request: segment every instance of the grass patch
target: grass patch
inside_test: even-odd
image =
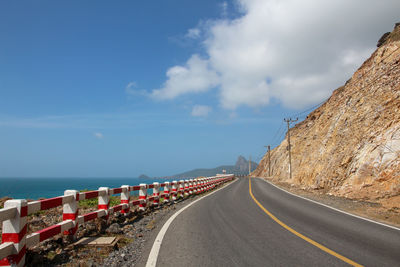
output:
[[[98,198],[95,198],[91,199],[79,200],[79,207],[82,208],[93,208],[93,207],[97,208],[98,202]],[[110,207],[112,207],[120,204],[120,197],[118,196],[110,196]],[[87,189],[83,189],[85,190],[80,190],[80,192],[86,192],[91,191]]]
[[[34,213],[28,215],[28,218],[31,218],[35,216],[38,216],[46,214],[47,211],[48,213],[48,210],[42,210],[38,211]]]
[[[134,239],[132,238],[121,237],[118,241],[118,247],[121,248],[125,246],[134,241]]]
[[[57,254],[53,251],[52,251],[48,252],[48,254],[46,256],[49,260],[53,260]]]

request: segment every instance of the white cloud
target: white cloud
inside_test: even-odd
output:
[[[212,110],[213,109],[209,106],[201,105],[194,105],[191,114],[193,116],[200,117],[204,117],[208,116],[208,115]]]
[[[99,132],[95,132],[94,135],[97,139],[103,139],[104,138],[103,134]]]
[[[226,17],[228,14],[228,3],[225,1],[220,4],[221,9],[221,13],[222,17]]]
[[[134,89],[137,88],[137,83],[133,81],[131,82],[129,82],[125,89],[126,92],[129,93],[133,93]]]
[[[154,90],[152,91],[151,96],[154,98],[163,100],[168,99],[172,99],[183,94],[204,92],[214,87],[218,84],[218,76],[215,70],[210,69],[208,61],[202,59],[197,55],[195,54],[188,60],[185,66],[174,66],[167,71],[167,75],[168,79],[165,83],[163,88]]]
[[[133,81],[131,83],[130,81],[126,87],[125,86],[125,91],[128,95],[135,96],[147,96],[150,94],[145,90],[139,90],[137,87],[137,83]]]
[[[193,39],[196,39],[200,37],[201,32],[199,28],[193,28],[189,29],[186,35],[185,36],[185,37]]]
[[[242,13],[241,17],[231,20],[224,17],[227,5],[222,5],[222,19],[203,23],[206,39],[200,39],[205,49],[206,57],[202,59],[193,54],[184,66],[174,66],[167,71],[167,80],[163,88],[153,91],[152,95],[160,99],[171,99],[187,93],[204,92],[213,88],[217,88],[221,106],[233,110],[241,105],[255,107],[268,105],[273,97],[289,108],[300,108],[317,103],[329,96],[334,89],[342,85],[370,54],[375,49],[375,45],[381,34],[391,30],[398,17],[400,1],[396,0],[375,1],[371,0],[340,0],[332,1],[306,0],[302,1],[288,0],[237,0],[237,5]]]

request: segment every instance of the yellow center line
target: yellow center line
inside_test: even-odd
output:
[[[254,196],[251,189],[251,178],[249,178],[249,191],[250,195],[256,204],[271,218],[277,223],[290,232],[306,241],[320,249],[330,254],[347,263],[353,266],[363,266],[345,257],[326,247],[311,239],[296,231],[281,221],[265,208],[260,204],[260,203]]]

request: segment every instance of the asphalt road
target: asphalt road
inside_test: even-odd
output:
[[[264,212],[255,202],[249,194],[249,179],[242,178],[232,184],[196,203],[181,213],[172,223],[165,234],[157,260],[157,266],[349,266],[341,257],[366,266],[400,266],[400,231],[350,216],[286,193],[259,179],[251,179],[252,193],[261,205],[279,220],[290,228],[313,241],[318,245],[311,244],[283,227]],[[320,249],[317,245],[324,246],[334,252],[330,254]]]

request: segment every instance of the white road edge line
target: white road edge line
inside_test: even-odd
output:
[[[179,214],[192,205],[206,197],[207,197],[232,184],[236,182],[239,178],[232,183],[227,184],[220,188],[196,200],[185,206],[172,215],[165,223],[158,234],[154,242],[147,261],[146,266],[147,267],[155,267],[157,263],[158,256],[161,246],[164,237],[169,227],[173,221]]]
[[[373,223],[390,228],[396,230],[400,231],[400,228],[390,225],[376,221],[353,214],[330,206],[316,201],[310,199],[302,196],[297,195],[286,190],[277,186],[270,182],[260,177],[255,177],[259,179],[260,179],[269,184],[280,190],[285,192],[289,194],[303,199],[314,203],[331,209],[357,218],[360,219]]]

